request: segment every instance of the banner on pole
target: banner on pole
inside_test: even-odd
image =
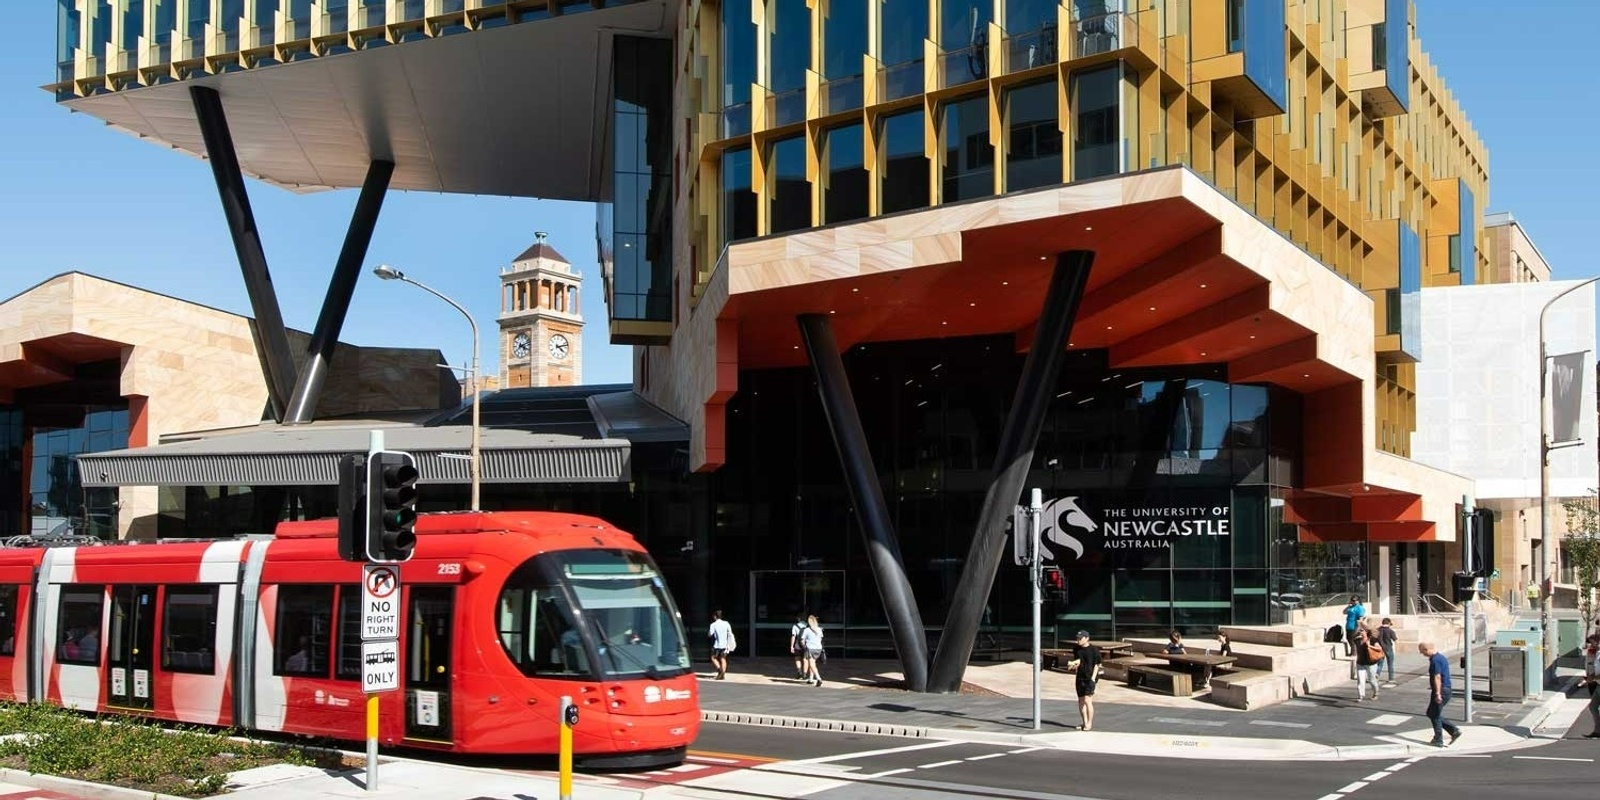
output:
[[[1582,398],[1585,384],[1584,376],[1587,371],[1588,353],[1583,351],[1553,356],[1550,376],[1552,400],[1552,445],[1579,441]]]

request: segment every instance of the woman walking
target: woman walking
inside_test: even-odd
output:
[[[1377,672],[1379,663],[1384,660],[1384,652],[1378,643],[1376,634],[1365,625],[1359,625],[1354,634],[1355,663],[1358,682],[1358,702],[1367,699],[1367,684],[1370,678],[1372,686],[1371,700],[1379,697],[1379,681]]]
[[[804,665],[806,673],[806,682],[811,685],[820,687],[822,682],[818,668],[818,662],[824,658],[823,643],[823,632],[817,619],[813,614],[806,618],[806,626],[800,632],[799,638],[805,652]]]

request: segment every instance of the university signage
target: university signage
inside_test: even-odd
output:
[[[1218,547],[1228,547],[1231,522],[1231,495],[1226,489],[1163,492],[1154,497],[1131,499],[1111,493],[1086,493],[1046,497],[1041,524],[1041,548],[1045,563],[1067,566],[1102,553],[1109,554],[1121,551],[1157,551],[1171,548],[1180,541],[1205,540]],[[1017,539],[1014,551],[1019,558],[1027,552],[1026,535]]]

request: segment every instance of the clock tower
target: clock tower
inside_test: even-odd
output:
[[[502,388],[574,385],[582,382],[581,332],[584,324],[579,303],[581,276],[572,269],[570,263],[545,241],[547,233],[537,231],[535,243],[504,268],[500,276],[502,304],[499,316],[501,380]]]

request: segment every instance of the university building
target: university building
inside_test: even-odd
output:
[[[775,653],[796,610],[816,611],[846,651],[897,653],[913,685],[951,690],[978,636],[1027,625],[1029,587],[1011,557],[1008,520],[1025,489],[1042,488],[1050,508],[1046,541],[1067,585],[1051,602],[1057,628],[1121,636],[1271,622],[1354,593],[1395,614],[1448,587],[1462,499],[1474,493],[1473,479],[1414,459],[1426,289],[1495,280],[1486,251],[1487,152],[1421,47],[1407,0],[518,0],[63,0],[55,95],[67,107],[210,162],[226,192],[244,192],[245,178],[297,192],[363,186],[353,224],[387,188],[592,200],[609,340],[634,346],[634,384],[583,402],[599,424],[543,444],[552,464],[585,447],[652,454],[643,487],[619,469],[588,473],[583,493],[519,460],[502,464],[496,503],[592,509],[641,528],[695,616],[716,605],[749,630],[755,653]],[[539,305],[544,330],[518,339],[523,299],[503,306],[505,385],[552,368],[562,313]],[[512,427],[539,397],[583,394],[530,388],[497,393]],[[241,245],[245,284],[259,287],[265,260]],[[563,280],[533,266],[538,297]],[[235,232],[250,221],[227,205]]]

